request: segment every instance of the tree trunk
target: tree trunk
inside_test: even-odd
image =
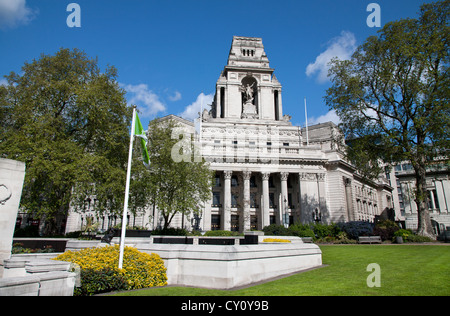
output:
[[[423,236],[430,237],[428,238],[437,239],[433,231],[432,225],[427,202],[428,196],[426,188],[426,170],[425,157],[419,157],[420,163],[414,166],[416,177],[416,184],[415,201],[417,206],[418,216],[418,227],[417,234]]]

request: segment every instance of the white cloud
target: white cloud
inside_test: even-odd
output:
[[[133,104],[137,105],[143,117],[148,117],[156,114],[159,112],[163,112],[166,110],[166,106],[160,101],[159,96],[149,89],[147,84],[130,85],[132,84],[124,85],[120,85],[125,89],[127,93],[130,97],[127,98],[129,104]]]
[[[330,62],[332,58],[336,57],[342,60],[348,60],[357,48],[355,35],[353,33],[346,31],[342,31],[340,36],[335,37],[328,42],[327,49],[318,56],[317,57],[314,63],[309,64],[306,69],[306,75],[310,77],[317,74],[317,81],[320,83],[324,83],[328,81],[328,73],[329,67],[328,63]]]
[[[169,95],[168,98],[170,101],[177,101],[181,99],[182,97],[181,98],[181,93],[179,91],[175,91],[174,95]]]
[[[187,106],[183,112],[179,114],[182,118],[193,120],[199,117],[198,113],[201,112],[201,108],[205,109],[209,109],[209,105],[212,103],[214,96],[215,95],[211,94],[206,95],[203,92],[197,97],[196,101]]]
[[[313,125],[321,123],[325,123],[330,121],[336,124],[337,125],[341,122],[338,116],[335,111],[336,110],[331,110],[325,114],[318,117],[313,117],[308,119],[308,125]]]
[[[0,78],[0,86],[3,85],[3,86],[7,86],[8,84],[7,80],[3,78]]]
[[[26,6],[26,0],[0,0],[0,29],[12,28],[16,27],[22,24],[27,24],[37,15],[38,11],[30,8]]]

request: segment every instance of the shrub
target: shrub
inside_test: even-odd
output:
[[[288,229],[290,233],[294,236],[303,237],[309,237],[313,238],[313,241],[315,239],[315,235],[313,230],[312,230],[308,224],[294,224],[296,225],[291,225]]]
[[[238,236],[241,234],[238,232],[222,230],[214,230],[212,231],[207,231],[204,235],[204,236],[215,237],[221,237],[234,236]]]
[[[338,233],[334,242],[336,244],[355,244],[357,240],[349,239],[347,233],[346,233],[342,231]]]
[[[398,237],[399,236],[403,238],[403,240],[405,240],[406,241],[410,235],[413,235],[412,231],[408,229],[401,229],[397,230],[394,234],[394,236]]]
[[[407,242],[433,242],[434,240],[428,237],[424,236],[423,236],[412,234],[407,237]]]
[[[292,234],[292,232],[288,229],[283,226],[284,225],[271,224],[271,225],[264,227],[263,230],[265,234],[266,235],[285,236],[291,236]]]
[[[334,237],[341,231],[339,227],[335,224],[331,224],[329,225],[317,223],[313,225],[313,231],[317,238]]]
[[[182,236],[186,236],[188,235],[188,231],[186,229],[180,228],[174,228],[168,227],[170,228],[162,229],[157,229],[153,231],[152,231],[151,235],[155,235]]]
[[[385,220],[378,222],[375,226],[374,231],[373,229],[373,234],[376,235],[380,236],[383,241],[386,240],[390,240],[394,237],[394,233],[400,229],[398,225],[394,222],[389,220]]]
[[[88,296],[97,293],[101,293],[127,289],[127,282],[123,275],[118,274],[114,269],[107,268],[98,270],[90,269],[83,269],[80,274],[81,280],[81,287],[75,288],[74,293],[75,296]]]
[[[44,249],[39,249],[25,248],[23,244],[21,243],[14,243],[12,247],[12,254],[34,253],[51,253],[55,252],[55,251],[51,245],[48,245],[43,248]]]
[[[81,272],[81,288],[75,291],[74,295],[88,295],[115,290],[127,289],[126,290],[143,288],[155,286],[162,286],[167,284],[166,270],[163,260],[156,254],[148,254],[140,252],[136,249],[131,247],[125,247],[124,252],[123,269],[118,269],[119,249],[119,245],[94,248],[88,248],[78,251],[68,251],[53,259],[75,263],[80,266]]]
[[[348,235],[349,238],[357,240],[356,239],[360,236],[369,236],[373,235],[373,224],[369,223],[370,222],[356,221],[349,221],[351,222],[343,223],[339,223],[339,228]]]

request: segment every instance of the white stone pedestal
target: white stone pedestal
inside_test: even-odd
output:
[[[7,159],[0,159],[0,279],[3,275],[3,260],[10,258],[14,231],[23,185],[25,173],[25,163]]]

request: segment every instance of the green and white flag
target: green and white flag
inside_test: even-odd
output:
[[[148,168],[150,164],[149,156],[147,148],[147,143],[148,139],[142,125],[138,116],[137,111],[136,112],[136,118],[134,135],[140,138],[141,145],[141,149],[143,160],[144,165]]]

